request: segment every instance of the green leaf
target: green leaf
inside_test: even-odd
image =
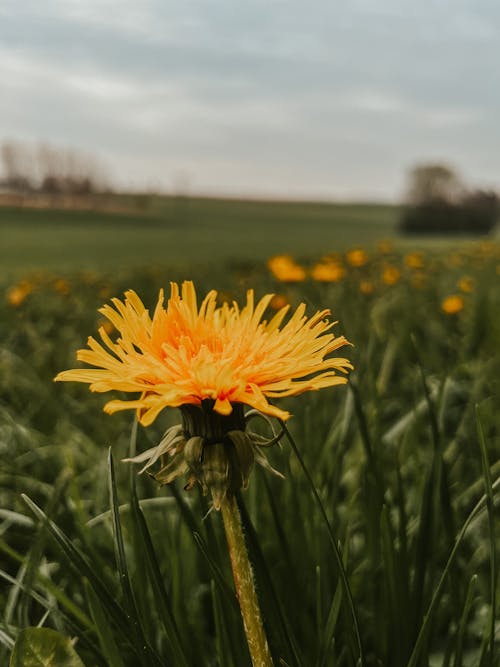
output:
[[[85,667],[68,638],[49,628],[38,628],[30,627],[23,630],[19,633],[8,667]]]

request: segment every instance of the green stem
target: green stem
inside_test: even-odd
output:
[[[251,567],[243,535],[240,513],[235,499],[233,495],[225,497],[220,506],[224,524],[235,585],[237,595],[239,602],[253,667],[273,667],[272,661],[266,637],[264,630]]]

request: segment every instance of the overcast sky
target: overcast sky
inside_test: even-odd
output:
[[[403,192],[407,170],[417,162],[448,161],[472,185],[500,187],[500,3],[496,0],[291,0],[0,0],[0,139],[16,139],[76,148],[100,155],[121,185],[160,188],[168,191],[188,187],[194,193],[336,199],[395,199]]]

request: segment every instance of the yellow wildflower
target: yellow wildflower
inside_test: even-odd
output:
[[[413,269],[420,269],[424,267],[423,254],[420,252],[413,252],[408,254],[404,256],[404,261],[407,267]]]
[[[312,267],[311,272],[311,277],[318,282],[339,282],[345,275],[345,270],[343,266],[336,262],[330,261],[328,262],[319,262]]]
[[[266,414],[284,419],[289,418],[289,413],[270,404],[267,399],[294,395],[346,382],[345,374],[353,367],[347,359],[327,356],[349,342],[343,336],[337,337],[330,331],[333,325],[325,319],[329,314],[328,310],[318,311],[310,319],[305,316],[305,305],[301,304],[282,327],[289,306],[284,306],[269,321],[261,320],[274,295],[268,294],[255,305],[253,289],[248,291],[246,305],[241,309],[235,302],[217,307],[217,291],[209,292],[199,307],[193,282],[185,281],[180,292],[177,284],[171,282],[171,295],[165,309],[162,289],[152,318],[136,293],[132,290],[125,292],[125,300],[112,299],[113,307],[107,304],[99,310],[117,329],[119,336],[114,343],[102,327],[98,330],[104,346],[91,336],[88,340],[88,348],[77,352],[77,359],[95,368],[75,369],[62,372],[54,379],[89,383],[91,391],[104,392],[112,390],[141,393],[136,400],[111,400],[104,408],[109,414],[124,409],[136,409],[142,425],[150,425],[163,408],[205,404],[211,402],[216,413],[224,416],[232,414],[233,405],[246,404]]]
[[[33,290],[33,285],[30,281],[24,280],[15,285],[12,286],[6,290],[6,300],[11,306],[18,307],[21,305]]]
[[[278,280],[282,282],[301,282],[305,280],[306,276],[306,272],[304,268],[295,262],[291,256],[285,255],[278,255],[268,259],[268,267],[275,277]]]
[[[382,281],[387,285],[391,286],[396,284],[400,280],[401,274],[399,270],[395,266],[389,265],[384,268],[382,275]]]
[[[447,314],[451,315],[456,314],[461,311],[464,307],[464,302],[463,298],[459,295],[454,294],[447,297],[442,301],[441,305],[441,309]]]
[[[348,264],[354,267],[361,267],[365,265],[368,261],[368,255],[363,249],[359,248],[355,248],[347,252],[346,256],[346,260]]]
[[[372,282],[367,280],[365,280],[360,282],[359,287],[360,292],[365,295],[369,295],[373,293],[374,291],[374,286]]]
[[[457,285],[462,292],[466,293],[470,293],[474,290],[475,284],[475,280],[470,276],[464,276],[458,281]]]

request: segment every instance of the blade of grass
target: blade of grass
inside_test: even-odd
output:
[[[349,584],[339,548],[322,502],[310,474],[291,434],[283,421],[279,420],[283,430],[294,453],[307,480],[316,503],[326,527],[334,555],[339,574],[343,587],[350,613],[352,617],[356,644],[357,645],[360,667],[365,665],[364,655],[357,614],[351,590]]]
[[[476,586],[478,578],[476,574],[471,577],[468,586],[466,596],[456,636],[455,656],[454,660],[453,667],[462,667],[463,663],[463,647],[467,626],[467,622],[472,605]]]
[[[153,593],[160,615],[161,622],[164,628],[173,655],[175,667],[185,667],[189,664],[185,653],[173,610],[165,585],[146,520],[138,502],[134,478],[131,484],[131,513],[144,547],[147,563],[147,569]]]
[[[30,498],[22,494],[23,500],[37,519],[46,523],[47,528],[74,570],[76,576],[80,578],[85,577],[90,583],[125,641],[130,644],[130,637],[131,631],[129,618],[101,578],[97,574],[85,557],[73,544],[61,529],[53,522],[45,514]],[[135,651],[135,646],[131,649]]]
[[[41,595],[32,589],[28,590],[23,584],[19,584],[26,594],[31,596],[38,604],[49,612],[58,616],[68,629],[76,636],[78,636],[80,642],[86,646],[94,655],[99,664],[102,664],[104,660],[97,645],[88,638],[87,631],[89,629],[93,631],[93,625],[89,619],[90,627],[83,629],[72,621],[70,617],[66,616],[59,608],[54,606],[51,601],[47,600]],[[0,569],[0,577],[11,584],[15,584],[16,579]]]
[[[113,459],[111,449],[109,447],[108,458],[108,476],[114,540],[115,558],[127,612],[127,616],[131,626],[132,635],[141,664],[145,667],[149,667],[153,664],[161,665],[160,659],[147,641],[138,613],[129,576],[120,518]]]
[[[236,667],[238,663],[235,661],[233,645],[230,639],[230,633],[228,633],[222,605],[219,595],[219,590],[214,580],[211,580],[211,594],[215,628],[215,644],[216,654],[218,658],[218,665],[226,667]]]
[[[491,475],[484,433],[480,419],[478,406],[476,404],[475,409],[475,415],[479,446],[481,453],[482,468],[486,499],[486,506],[488,517],[488,524],[490,555],[490,622],[487,631],[488,635],[489,653],[491,664],[493,664],[495,643],[496,600],[497,567],[496,544],[496,538],[494,508],[494,499]]]
[[[333,595],[321,638],[318,653],[318,667],[324,667],[329,657],[333,658],[333,650],[335,646],[335,630],[340,612],[343,593],[343,587],[339,578]],[[344,546],[342,553],[344,567],[346,567],[348,555],[349,534],[349,530],[346,530],[346,536]]]
[[[117,645],[115,640],[113,631],[108,622],[107,616],[95,592],[86,580],[85,589],[90,611],[94,622],[95,628],[102,651],[110,667],[126,667],[122,659]]]
[[[420,630],[414,645],[412,653],[406,667],[417,667],[420,653],[427,636],[432,618],[434,612],[440,599],[448,573],[455,558],[459,548],[471,523],[478,514],[484,510],[487,499],[486,495],[483,495],[466,518],[458,535],[446,563],[438,583],[435,589],[429,606],[424,616]],[[496,490],[500,485],[500,477],[492,485],[492,490]]]

